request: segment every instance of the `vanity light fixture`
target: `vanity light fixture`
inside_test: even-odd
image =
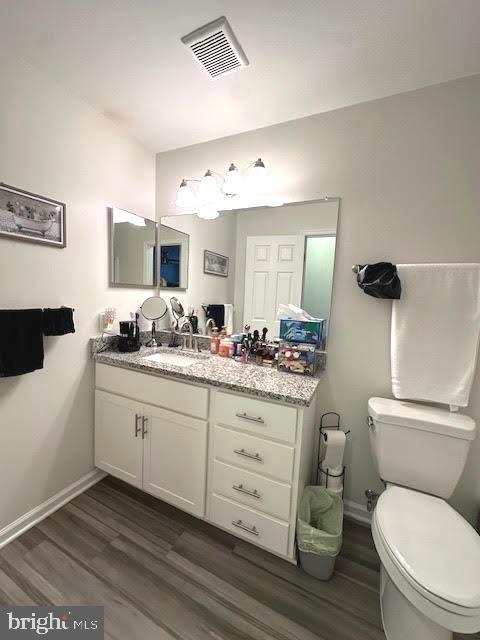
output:
[[[180,207],[192,207],[196,205],[197,201],[196,196],[193,190],[187,183],[184,179],[183,179],[178,190],[176,199],[175,204]]]
[[[209,205],[201,207],[197,214],[200,218],[207,220],[213,220],[219,217],[219,211],[213,206],[207,206]]]
[[[242,190],[243,177],[241,173],[234,163],[231,163],[227,173],[225,177],[224,182],[223,189],[224,193],[234,196],[240,194]]]
[[[200,202],[205,203],[213,203],[217,201],[220,195],[221,190],[219,185],[216,179],[212,174],[211,170],[207,170],[200,182],[198,190],[198,198]]]
[[[271,191],[271,180],[263,160],[259,157],[242,171],[232,162],[225,175],[218,174],[208,169],[200,180],[195,178],[190,179],[184,178],[180,184],[175,202],[177,206],[187,208],[199,208],[198,216],[207,219],[213,219],[219,216],[218,209],[235,209],[235,198],[239,198],[248,193],[249,206],[261,206],[265,201],[265,194]],[[266,206],[278,206],[276,196],[270,196],[273,204],[269,205],[267,198]],[[198,183],[198,187],[195,191],[190,183]]]

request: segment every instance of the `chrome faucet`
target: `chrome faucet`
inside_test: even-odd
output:
[[[182,336],[183,340],[183,344],[182,349],[187,349],[193,352],[193,327],[189,320],[185,320],[180,327],[180,331],[182,335],[186,326],[188,330],[188,343],[186,344],[187,341],[185,336],[183,334]]]
[[[215,326],[216,328],[215,322],[213,318],[210,318],[206,321],[205,326],[205,334],[208,335],[212,335],[212,330]]]

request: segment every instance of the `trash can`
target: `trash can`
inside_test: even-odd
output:
[[[297,517],[297,543],[299,551],[300,563],[305,572],[321,580],[327,580],[331,578],[334,568],[336,558],[340,551],[342,543],[343,517],[343,501],[339,496],[330,494],[325,487],[315,486],[306,486],[299,507]]]

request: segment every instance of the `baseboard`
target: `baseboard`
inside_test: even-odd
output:
[[[1,548],[44,519],[81,493],[98,482],[107,475],[105,472],[95,469],[59,492],[47,500],[31,510],[0,530],[0,548]]]
[[[349,500],[344,500],[344,514],[346,517],[361,523],[368,526],[371,526],[371,522],[372,514],[368,512],[367,508],[363,505]]]

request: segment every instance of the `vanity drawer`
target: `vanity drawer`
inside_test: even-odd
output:
[[[146,403],[196,417],[206,419],[208,412],[208,389],[197,386],[174,381],[170,379],[98,363],[96,367],[96,379],[95,383],[97,388],[116,394],[133,398],[137,401]]]
[[[213,454],[215,458],[255,472],[276,478],[287,483],[291,483],[293,474],[294,452],[293,447],[268,441],[254,436],[224,428],[216,425],[213,432]]]
[[[250,398],[233,395],[218,391],[216,398],[216,422],[248,431],[279,440],[291,443],[295,443],[297,410],[293,407],[279,405]]]
[[[210,520],[234,534],[251,542],[262,546],[284,556],[287,556],[289,525],[266,515],[261,514],[249,508],[222,497],[212,494],[210,509]]]
[[[253,508],[284,520],[289,520],[290,512],[291,486],[264,477],[245,470],[234,467],[216,460],[214,464],[213,477],[213,492],[224,496]]]

